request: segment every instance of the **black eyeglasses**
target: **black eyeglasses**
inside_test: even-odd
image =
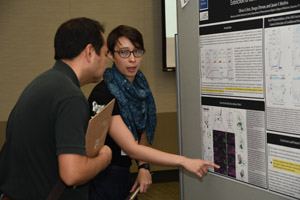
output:
[[[114,52],[117,52],[120,56],[122,58],[126,58],[130,57],[130,56],[132,52],[135,58],[139,58],[143,56],[144,52],[142,49],[138,49],[136,50],[131,51],[129,50],[114,50]]]

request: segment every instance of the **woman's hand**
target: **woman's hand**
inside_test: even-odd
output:
[[[139,192],[141,193],[145,193],[152,183],[152,179],[150,171],[146,169],[142,168],[140,169],[139,169],[137,177],[135,183],[131,189],[130,192],[133,192],[136,188],[139,184],[140,186]]]
[[[209,167],[210,166],[218,169],[219,167],[218,165],[214,164],[214,163],[199,159],[195,159],[185,158],[183,163],[182,166],[187,170],[195,174],[201,179],[206,175],[209,170],[208,166]]]

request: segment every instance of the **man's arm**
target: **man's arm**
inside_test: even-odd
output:
[[[81,155],[77,154],[61,154],[58,156],[59,168],[59,173],[62,180],[68,186],[84,184],[95,176],[101,171],[107,167],[110,163],[112,155],[111,149],[107,146],[106,145],[101,148],[97,157],[93,158],[89,158],[86,156]]]

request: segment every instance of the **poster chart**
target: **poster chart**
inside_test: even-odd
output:
[[[215,162],[222,167],[217,170],[211,169],[215,174],[262,188],[267,191],[274,192],[292,199],[300,199],[300,77],[300,0],[294,0],[199,0],[199,43],[201,103],[203,154],[204,159]]]

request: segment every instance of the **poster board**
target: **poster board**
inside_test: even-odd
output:
[[[297,97],[297,62],[298,42],[299,12],[300,7],[298,1],[235,1],[197,0],[191,1],[182,9],[178,9],[179,43],[180,60],[179,64],[180,78],[181,124],[182,130],[182,154],[192,157],[199,157],[222,164],[222,168],[211,173],[200,182],[188,173],[184,172],[182,193],[185,199],[192,199],[196,196],[207,199],[299,199],[299,144],[299,131],[297,122],[299,115]]]

